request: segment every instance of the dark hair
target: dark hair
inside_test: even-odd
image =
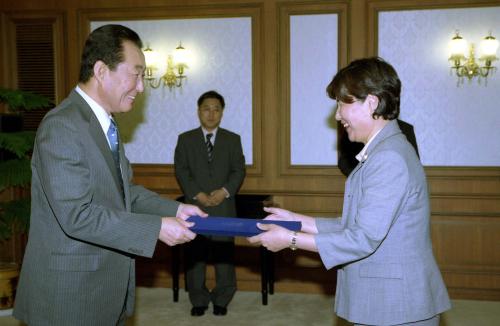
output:
[[[224,109],[225,105],[224,97],[217,92],[213,90],[211,90],[202,94],[199,98],[197,102],[198,107],[200,107],[202,104],[204,100],[211,98],[219,100],[219,101],[221,105],[222,109]]]
[[[352,61],[349,65],[337,72],[333,79],[327,87],[327,92],[330,98],[347,103],[352,103],[357,100],[365,100],[369,94],[376,96],[379,100],[379,104],[373,114],[373,119],[381,116],[387,120],[392,120],[398,117],[400,109],[400,102],[401,82],[394,68],[380,57],[373,57]]]
[[[103,62],[112,70],[114,70],[118,64],[124,60],[123,55],[123,44],[125,41],[129,41],[135,44],[139,49],[142,48],[142,42],[138,34],[129,28],[121,25],[113,24],[108,24],[95,29],[88,37],[85,43],[81,59],[79,82],[87,82],[93,75],[93,70],[95,63],[99,60]]]

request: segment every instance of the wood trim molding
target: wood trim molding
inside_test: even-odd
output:
[[[262,27],[263,4],[233,4],[231,5],[200,5],[192,6],[184,5],[136,8],[117,8],[112,10],[92,9],[82,9],[77,12],[78,20],[79,54],[83,49],[85,40],[90,31],[90,22],[95,21],[112,21],[141,20],[214,18],[251,17],[252,43],[252,140],[253,161],[252,165],[247,165],[247,176],[262,177],[263,148],[262,135],[264,130],[262,117],[263,103],[263,82],[265,67],[264,52],[264,31]],[[135,164],[134,169],[140,173],[144,169],[167,176],[175,176],[173,164]]]
[[[366,34],[368,37],[368,56],[376,56],[378,53],[378,17],[380,12],[389,11],[425,10],[428,9],[457,9],[462,8],[485,7],[500,6],[500,1],[496,0],[419,0],[367,0],[367,17]]]
[[[500,167],[464,167],[434,166],[432,167],[425,167],[425,171],[429,179],[430,178],[448,178],[450,177],[464,179],[474,179],[481,178],[485,179],[494,178],[500,178]]]
[[[314,176],[334,175],[338,176],[342,175],[339,169],[334,166],[317,166],[291,165],[290,113],[290,16],[295,15],[338,14],[338,66],[341,67],[347,65],[348,53],[348,19],[349,1],[343,1],[335,2],[317,1],[319,2],[297,3],[279,3],[277,12],[279,28],[278,35],[278,83],[279,104],[280,124],[278,137],[279,141],[279,176],[286,176],[303,175]]]

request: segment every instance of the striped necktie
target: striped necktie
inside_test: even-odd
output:
[[[211,139],[213,136],[213,134],[212,133],[208,133],[206,136],[206,144],[208,156],[208,162],[211,162],[212,160],[213,149],[213,145],[211,141]]]
[[[112,118],[110,121],[111,122],[109,128],[107,132],[107,137],[109,141],[112,154],[113,158],[115,162],[115,166],[123,195],[123,181],[121,173],[120,161],[119,156],[119,135],[117,127],[115,122]]]
[[[119,147],[118,130],[115,121],[111,118],[109,128],[107,132],[107,136],[110,144],[110,146],[115,163],[116,167],[119,169],[120,165],[119,158]]]

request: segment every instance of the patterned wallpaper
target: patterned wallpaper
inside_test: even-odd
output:
[[[191,52],[191,61],[186,71],[187,81],[182,87],[170,91],[166,88],[153,89],[147,88],[132,111],[124,114],[118,115],[117,119],[127,156],[132,163],[151,163],[172,164],[178,135],[183,132],[200,126],[197,114],[197,99],[205,91],[215,89],[225,97],[226,105],[221,126],[241,135],[246,164],[252,164],[252,59],[251,36],[251,19],[247,17],[237,18],[186,19],[153,20],[112,22],[125,25],[136,31],[146,45],[148,44],[164,58],[176,48],[180,40],[185,48]],[[94,29],[109,22],[92,22],[90,29]],[[166,67],[159,67],[159,72],[164,73]]]
[[[470,84],[467,80],[461,85],[457,86],[457,77],[450,72],[448,44],[457,29],[464,38],[477,45],[491,31],[496,38],[500,40],[500,7],[433,10],[420,10],[389,12],[382,12],[379,17],[379,55],[391,63],[397,70],[403,85],[401,105],[401,118],[414,126],[422,162],[425,166],[500,166],[500,75],[498,71],[484,83],[479,84],[475,79]],[[496,61],[497,68],[500,63]]]
[[[290,56],[291,94],[290,123],[291,165],[337,165],[337,154],[336,147],[337,139],[336,124],[332,115],[335,102],[328,98],[325,90],[338,68],[338,19],[337,14],[324,14],[320,15],[293,15],[290,19]]]

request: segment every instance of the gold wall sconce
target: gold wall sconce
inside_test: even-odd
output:
[[[179,45],[175,50],[173,54],[167,54],[167,63],[166,72],[158,78],[153,77],[153,70],[157,70],[159,59],[158,53],[150,48],[148,45],[144,52],[146,62],[145,81],[148,86],[155,89],[162,85],[168,87],[170,91],[175,87],[182,87],[183,80],[188,77],[184,74],[187,67],[188,69],[188,56],[187,51],[180,42]]]
[[[491,33],[482,40],[479,47],[479,57],[478,61],[483,62],[482,66],[476,60],[475,46],[472,42],[469,46],[465,39],[460,36],[457,30],[450,43],[450,56],[449,61],[452,61],[451,69],[455,70],[456,74],[459,78],[459,83],[463,81],[463,77],[467,77],[470,82],[474,77],[478,77],[478,83],[481,78],[486,78],[497,69],[492,63],[497,60],[496,53],[500,43],[491,34]]]

